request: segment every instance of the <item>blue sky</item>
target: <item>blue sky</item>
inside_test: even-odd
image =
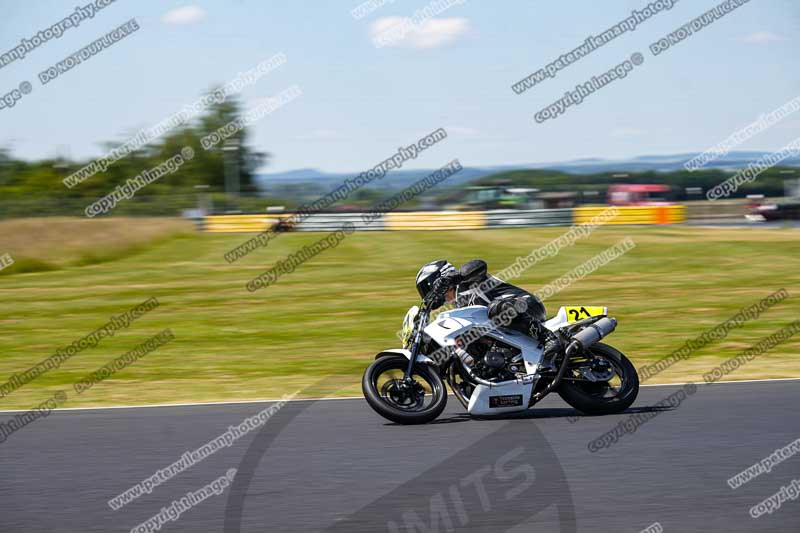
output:
[[[753,0],[655,58],[647,46],[717,4],[718,0],[684,0],[519,96],[509,86],[649,3],[649,0],[626,1],[568,0],[509,1],[467,0],[446,10],[395,46],[376,48],[371,41],[372,32],[427,5],[431,1],[393,0],[358,21],[350,13],[361,1],[296,1],[214,0],[190,2],[119,0],[90,19],[0,70],[0,95],[29,80],[34,89],[13,107],[0,110],[0,146],[10,147],[16,155],[29,159],[64,154],[78,159],[102,154],[101,141],[125,138],[140,128],[152,126],[195,99],[211,85],[223,83],[277,53],[286,53],[287,63],[241,93],[247,106],[297,83],[305,94],[252,126],[251,145],[274,155],[265,173],[301,168],[346,172],[367,169],[433,129],[447,128],[449,137],[405,168],[435,168],[457,157],[465,166],[521,164],[591,157],[615,158],[705,150],[731,133],[800,94],[800,73],[796,58],[800,36],[800,4],[795,0]],[[0,24],[0,54],[62,18],[90,0],[40,0],[27,2],[4,0]],[[644,64],[556,119],[538,125],[532,115],[562,96],[564,92],[621,62],[635,52],[644,53]],[[37,73],[134,17],[142,29],[44,86],[36,79]],[[748,150],[777,150],[800,134],[799,112],[739,147]]]

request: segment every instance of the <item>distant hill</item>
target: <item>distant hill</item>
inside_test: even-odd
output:
[[[352,178],[360,172],[346,173],[328,173],[313,169],[301,169],[281,173],[267,174],[259,174],[255,176],[255,182],[265,191],[275,186],[305,183],[313,183],[327,190],[337,187],[346,179]],[[385,188],[403,188],[428,175],[437,169],[423,169],[419,170],[403,170],[391,171],[383,178],[372,183],[368,187]],[[493,167],[489,168],[465,167],[464,169],[446,180],[449,186],[457,186],[483,177],[491,174],[518,167]]]
[[[640,172],[649,171],[666,172],[684,170],[683,164],[700,153],[685,153],[687,154],[663,155],[651,155],[641,156],[630,159],[615,160],[595,159],[582,159],[559,163],[546,163],[536,164],[525,167],[531,169],[547,169],[558,170],[574,174],[589,174],[609,172]],[[704,169],[738,170],[772,152],[748,151],[735,151],[705,165]],[[800,157],[792,157],[783,161],[780,166],[800,167]]]
[[[459,173],[448,179],[448,187],[458,186],[490,175],[521,170],[550,170],[563,172],[569,174],[588,174],[638,172],[671,172],[683,170],[683,164],[699,153],[668,155],[647,155],[628,159],[614,160],[594,158],[577,159],[572,161],[474,167],[466,167]],[[313,183],[327,190],[336,187],[345,179],[357,175],[360,171],[349,173],[329,173],[313,169],[299,169],[280,173],[262,173],[254,176],[255,183],[263,190],[269,190],[271,186],[306,183]],[[706,165],[704,169],[734,170],[739,169],[771,152],[745,151],[731,153]],[[375,182],[371,187],[388,188],[402,188],[427,175],[436,169],[392,171],[381,180]],[[800,167],[800,156],[787,159],[780,164],[784,167]]]

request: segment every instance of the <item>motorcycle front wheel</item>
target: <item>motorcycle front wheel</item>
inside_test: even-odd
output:
[[[434,367],[427,364],[416,364],[414,368],[413,383],[409,385],[403,382],[404,373],[408,365],[408,359],[400,355],[385,355],[375,360],[366,370],[362,380],[362,389],[367,402],[378,414],[391,421],[401,424],[422,424],[430,422],[438,417],[445,408],[447,400],[447,391],[444,383]]]

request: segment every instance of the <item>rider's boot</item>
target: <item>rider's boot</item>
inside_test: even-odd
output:
[[[557,371],[555,361],[557,356],[562,350],[563,346],[557,335],[538,324],[531,326],[530,336],[538,339],[540,343],[544,345],[539,369],[541,371]]]

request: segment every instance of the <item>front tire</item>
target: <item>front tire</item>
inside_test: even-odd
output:
[[[435,368],[430,365],[421,363],[415,364],[413,377],[414,381],[414,388],[405,390],[401,388],[402,376],[408,365],[408,359],[400,355],[386,355],[375,360],[366,370],[362,380],[362,390],[367,402],[373,410],[388,420],[401,424],[422,424],[430,422],[437,418],[446,407],[447,393],[444,383]],[[393,374],[394,378],[380,385],[381,378]]]
[[[567,372],[558,387],[558,392],[562,399],[574,408],[586,414],[593,415],[614,414],[622,412],[632,405],[638,395],[639,387],[638,375],[636,369],[626,356],[611,346],[601,343],[596,343],[587,349],[583,355],[587,360],[596,357],[608,361],[614,369],[620,383],[580,381],[569,379],[580,376],[580,362],[575,364],[571,361]]]

